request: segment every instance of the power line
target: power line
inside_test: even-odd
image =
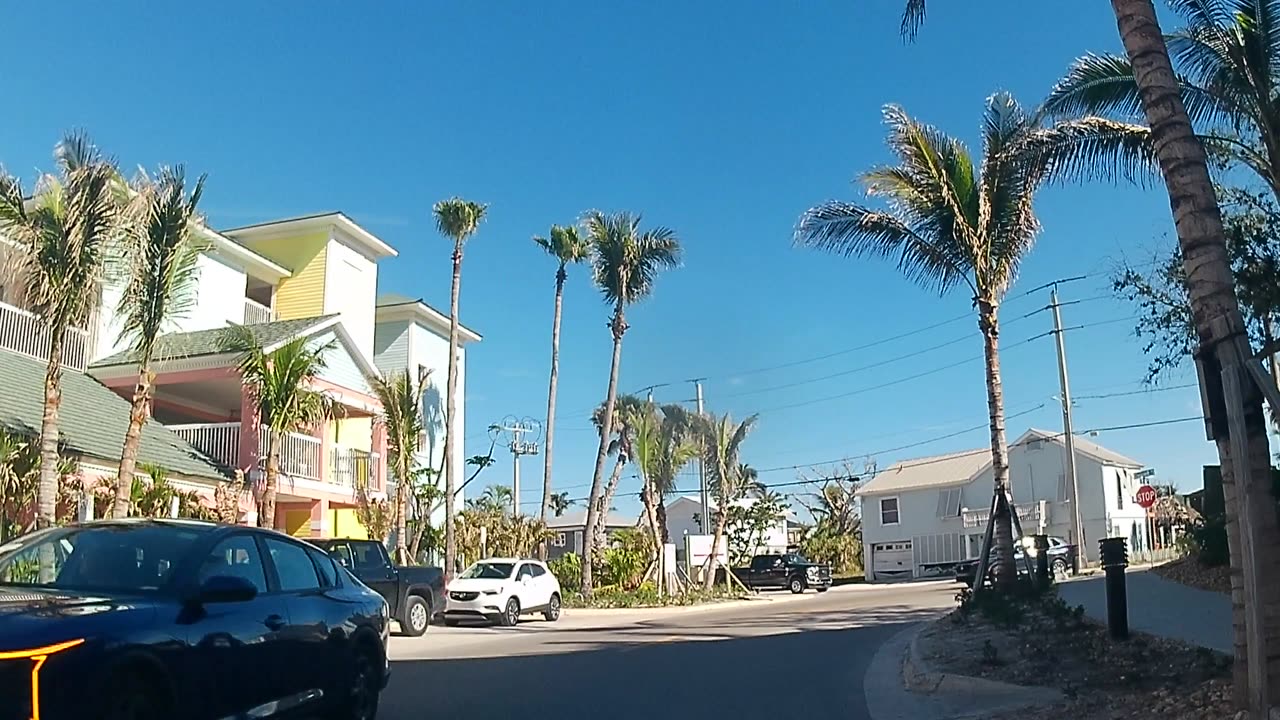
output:
[[[1198,387],[1198,383],[1187,383],[1183,384],[1170,386],[1149,388],[1131,391],[1089,395],[1080,395],[1073,398],[1075,400],[1098,399],[1104,399],[1140,395]]]

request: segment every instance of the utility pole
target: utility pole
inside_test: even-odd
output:
[[[699,484],[700,494],[700,532],[704,535],[708,534],[709,523],[708,514],[708,494],[705,469],[701,454],[698,459]],[[702,389],[702,378],[697,378],[689,381],[695,384],[696,394],[696,406],[697,414],[701,417],[704,413],[704,401]],[[712,553],[716,553],[716,548],[712,548]]]
[[[501,429],[512,437],[508,447],[513,455],[512,516],[517,518],[520,514],[520,458],[524,455],[536,455],[540,452],[537,440],[540,435],[540,424],[535,420],[528,418],[517,420],[509,416],[502,424]],[[526,436],[533,436],[534,440],[527,440]]]
[[[1087,553],[1087,546],[1080,508],[1072,418],[1072,406],[1069,385],[1064,337],[1056,285],[1051,288],[1051,307],[1053,316],[1060,382],[1060,392],[1063,412],[1064,442],[1067,456],[1066,469],[1071,512],[1072,541],[1077,545],[1077,555],[1083,560]]]
[[[669,386],[669,383],[662,383],[660,384],[651,385],[643,389],[646,393],[647,397],[647,401],[650,405],[654,403],[654,390],[657,388]]]

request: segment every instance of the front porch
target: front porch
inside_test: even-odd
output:
[[[280,473],[294,483],[299,480],[346,488],[365,487],[373,493],[384,490],[382,456],[379,452],[339,447],[326,448],[323,440],[312,435],[290,432],[279,438]],[[260,426],[255,440],[251,428],[248,432],[252,447],[244,451],[241,446],[246,433],[240,421],[215,423],[192,423],[168,425],[169,429],[195,447],[229,468],[243,469],[253,467],[264,470],[268,441],[268,429]]]

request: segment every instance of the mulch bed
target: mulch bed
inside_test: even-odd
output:
[[[1058,688],[1069,699],[1063,704],[1002,715],[1002,720],[1105,720],[1131,719],[1219,720],[1233,717],[1231,702],[1231,658],[1211,651],[1135,633],[1125,642],[1111,641],[1105,628],[1084,618],[1052,597],[1028,602],[1017,612],[998,611],[994,618],[978,611],[955,611],[920,633],[918,648],[928,662],[939,671],[1017,684]]]
[[[1153,567],[1152,572],[1166,579],[1196,588],[1230,594],[1230,570],[1229,566],[1213,567],[1204,567],[1193,557],[1187,557]]]

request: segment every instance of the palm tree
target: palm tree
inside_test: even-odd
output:
[[[280,472],[280,444],[284,434],[307,429],[336,417],[340,409],[329,395],[309,388],[313,381],[327,366],[326,355],[337,346],[332,342],[314,348],[309,338],[295,338],[269,353],[264,352],[249,327],[238,326],[230,329],[231,346],[241,348],[242,354],[237,364],[242,380],[254,397],[261,425],[267,429],[267,460],[264,486],[257,500],[259,527],[274,527],[276,497]]]
[[[585,535],[589,538],[594,536],[599,519],[603,477],[613,425],[623,337],[627,329],[626,309],[649,295],[657,276],[662,270],[677,267],[680,261],[680,244],[673,231],[661,227],[642,232],[640,228],[640,217],[624,212],[609,215],[598,211],[589,212],[584,221],[592,252],[593,278],[604,297],[614,310],[609,324],[614,344],[599,443],[589,499]],[[584,543],[581,592],[589,598],[593,592],[591,543]]]
[[[553,324],[552,331],[550,376],[549,384],[544,463],[544,473],[540,511],[540,519],[545,525],[551,499],[553,453],[559,361],[559,349],[563,291],[567,276],[566,266],[583,262],[589,257],[589,247],[585,239],[581,237],[576,227],[554,225],[551,229],[548,238],[535,237],[534,242],[558,262],[556,275]]]
[[[373,389],[383,408],[382,420],[386,429],[388,461],[397,479],[394,514],[395,522],[397,563],[404,564],[409,562],[406,527],[410,496],[416,475],[415,458],[419,440],[425,429],[421,406],[421,389],[407,371],[398,371],[385,378],[375,378],[372,382]]]
[[[885,108],[889,147],[899,160],[897,165],[872,169],[861,177],[869,196],[884,196],[889,209],[878,211],[856,203],[830,201],[806,212],[795,234],[795,244],[849,256],[896,256],[899,268],[907,278],[943,292],[962,285],[972,294],[984,343],[990,431],[996,497],[1008,493],[1009,474],[998,350],[998,307],[1040,230],[1032,205],[1035,192],[1050,179],[1067,173],[1100,174],[1098,160],[1116,158],[1130,174],[1141,166],[1147,133],[1139,126],[1090,118],[1047,127],[1023,110],[1010,95],[998,93],[988,99],[983,124],[983,156],[977,169],[965,144],[909,117],[900,107]],[[1015,577],[1011,520],[1008,513],[996,513],[997,582],[1008,585]]]
[[[718,549],[724,536],[729,514],[728,509],[731,503],[741,497],[748,488],[747,479],[743,472],[745,466],[740,463],[741,446],[757,421],[758,415],[750,416],[736,424],[728,413],[718,418],[711,416],[701,416],[699,422],[699,432],[702,446],[701,450],[709,489],[714,496],[717,505],[712,545],[704,570],[704,588],[709,591],[714,583]]]
[[[687,412],[679,405],[667,405],[660,408],[650,403],[645,403],[631,423],[634,428],[634,449],[635,463],[642,481],[641,500],[653,540],[654,560],[660,557],[661,549],[669,539],[664,502],[664,498],[675,489],[676,479],[680,470],[698,455],[699,447],[690,437]]]
[[[99,300],[100,286],[121,231],[123,196],[114,164],[102,155],[85,134],[71,133],[54,148],[59,175],[41,175],[28,202],[19,180],[0,171],[0,224],[15,247],[11,251],[9,273],[22,288],[27,306],[48,328],[48,355],[40,436],[41,454],[36,512],[37,528],[55,525],[58,484],[58,415],[60,406],[63,345],[68,328],[74,323],[84,323]]]
[[[573,501],[569,499],[567,492],[551,493],[549,504],[552,511],[555,517],[560,517],[567,511],[569,507],[573,505]]]
[[[446,398],[445,436],[443,447],[445,474],[445,578],[452,577],[456,565],[455,513],[455,488],[459,469],[454,461],[454,445],[458,440],[456,436],[456,399],[458,378],[459,316],[459,303],[461,268],[464,244],[477,230],[487,211],[487,205],[455,197],[435,203],[433,210],[438,231],[453,241],[449,351]]]
[[[612,503],[625,466],[634,457],[637,423],[642,416],[645,403],[634,395],[625,394],[617,397],[611,423],[613,437],[609,440],[607,454],[615,457],[614,467],[601,495],[595,504],[598,512],[603,513],[612,509]],[[602,547],[605,537],[605,523],[597,523],[594,533],[585,536],[592,539],[593,550]],[[601,405],[593,412],[592,421],[598,433],[603,433],[605,407]]]
[[[121,297],[122,335],[138,358],[138,377],[133,396],[129,423],[122,448],[116,483],[116,501],[111,509],[115,518],[126,517],[130,508],[129,498],[136,467],[142,429],[149,415],[154,376],[150,366],[157,352],[158,339],[174,320],[183,317],[193,305],[196,284],[198,251],[191,238],[192,223],[198,222],[197,208],[206,178],[201,175],[187,195],[184,167],[162,168],[155,180],[144,176],[136,183],[134,202],[137,218],[126,235],[129,274]]]

